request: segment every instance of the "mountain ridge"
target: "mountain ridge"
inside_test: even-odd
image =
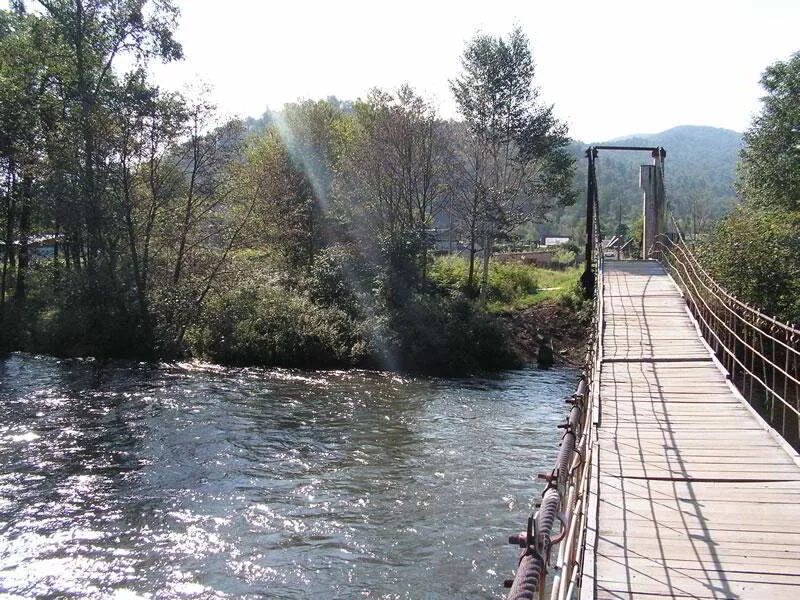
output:
[[[575,142],[590,145],[609,145],[620,144],[631,140],[652,139],[657,139],[679,134],[713,133],[741,138],[743,133],[731,129],[713,126],[692,124],[683,124],[671,127],[662,131],[650,133],[640,133],[628,134],[601,141],[586,143],[581,140],[574,140]]]
[[[593,145],[625,145],[660,146],[666,149],[665,176],[667,196],[672,212],[688,231],[702,230],[729,211],[738,201],[735,185],[738,159],[744,145],[743,134],[730,129],[701,125],[679,125],[657,133],[628,135],[611,139]],[[639,153],[600,151],[597,163],[597,171],[600,202],[601,223],[606,231],[613,231],[620,222],[632,225],[641,215],[641,191],[638,185],[639,166],[648,160]],[[551,221],[536,227],[538,235],[569,234],[576,238],[581,237],[585,215],[585,150],[590,144],[573,140],[569,147],[576,161],[575,189],[578,193],[576,204],[556,212]]]

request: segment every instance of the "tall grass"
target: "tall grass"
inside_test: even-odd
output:
[[[555,300],[576,294],[576,285],[580,276],[580,268],[575,267],[564,270],[552,270],[530,265],[495,262],[491,262],[488,276],[487,307],[490,312],[502,312],[525,309],[547,299]],[[440,286],[455,293],[465,288],[468,272],[468,262],[465,258],[455,255],[436,257],[429,271],[430,279]],[[479,266],[476,264],[475,280],[477,285],[480,280]]]

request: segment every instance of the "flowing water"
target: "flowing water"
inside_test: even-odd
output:
[[[108,364],[15,354],[0,360],[0,591],[9,597],[152,598],[502,598],[502,580],[511,575],[517,552],[506,543],[508,534],[520,531],[541,487],[535,474],[550,469],[565,408],[562,399],[572,391],[575,373],[565,370],[509,372],[492,379],[425,379],[370,372],[229,369],[199,365]]]

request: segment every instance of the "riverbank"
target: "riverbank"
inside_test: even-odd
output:
[[[583,301],[577,287],[578,269],[549,270],[531,266],[492,264],[485,299],[468,292],[466,260],[452,256],[433,259],[425,279],[403,289],[395,284],[393,293],[369,287],[369,274],[360,273],[339,254],[308,275],[287,283],[283,272],[267,272],[260,262],[252,264],[252,256],[236,257],[235,268],[249,276],[232,280],[229,287],[207,300],[203,311],[185,328],[173,329],[146,324],[133,313],[122,313],[101,322],[89,306],[38,295],[40,287],[33,287],[24,311],[4,333],[10,341],[5,349],[65,357],[94,356],[100,359],[122,358],[151,361],[199,359],[223,365],[300,368],[363,368],[412,373],[459,376],[493,372],[530,365],[573,364],[582,356],[587,319],[583,314]],[[176,322],[171,306],[158,309],[164,321]]]
[[[563,298],[548,298],[528,308],[504,313],[501,317],[510,332],[512,346],[516,354],[528,365],[550,366],[554,365],[576,367],[581,365],[585,355],[591,319],[590,307],[583,301]]]

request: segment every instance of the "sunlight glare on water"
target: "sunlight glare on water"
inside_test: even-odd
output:
[[[513,570],[516,551],[505,543],[508,535],[521,529],[541,487],[534,478],[554,462],[559,423],[566,412],[562,399],[572,391],[575,373],[567,370],[509,372],[492,379],[432,379],[371,372],[232,369],[191,363],[157,366],[133,363],[98,363],[14,354],[0,363],[0,589],[13,597],[152,598],[304,598],[322,595],[333,598],[502,598],[502,582]]]

